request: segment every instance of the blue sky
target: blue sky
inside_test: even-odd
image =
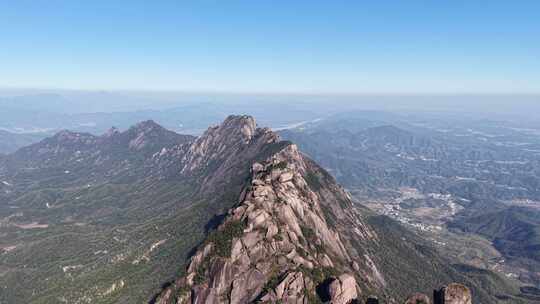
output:
[[[0,87],[99,89],[171,90],[286,93],[291,92],[328,93],[540,93],[540,1],[449,1],[358,1],[113,1],[10,1],[0,0]]]

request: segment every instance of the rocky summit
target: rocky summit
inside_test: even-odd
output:
[[[264,158],[250,164],[250,175],[238,195],[238,203],[230,209],[220,225],[205,240],[191,258],[185,274],[164,289],[153,301],[160,304],[183,303],[318,303],[328,302],[336,304],[363,303],[375,291],[384,291],[388,286],[386,276],[375,262],[376,258],[367,251],[361,250],[362,244],[378,243],[384,236],[377,233],[365,220],[359,209],[355,208],[349,194],[324,170],[300,152],[295,144],[287,143],[270,153]],[[213,129],[191,149],[191,165],[195,167],[215,152],[204,151],[218,136],[213,135],[220,129],[241,133],[244,141],[249,142],[255,134],[260,133],[252,120],[239,129],[230,130],[231,118],[221,127]],[[462,291],[457,287],[462,285],[452,284],[441,291],[446,303],[459,304],[471,303],[470,293],[466,287]],[[429,298],[421,293],[408,298],[405,303],[430,303]],[[398,299],[388,294],[388,303],[397,303]],[[272,135],[272,143],[278,138]]]

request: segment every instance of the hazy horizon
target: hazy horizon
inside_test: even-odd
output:
[[[472,93],[354,93],[317,93],[298,92],[294,93],[284,92],[241,92],[161,90],[106,90],[15,88],[8,89],[0,87],[0,106],[6,105],[15,99],[37,99],[33,102],[40,103],[47,102],[47,98],[61,99],[65,102],[81,103],[88,102],[88,97],[97,104],[102,103],[106,108],[99,110],[104,112],[119,111],[114,107],[119,104],[128,108],[124,110],[136,111],[146,109],[160,109],[199,102],[226,104],[247,102],[254,103],[260,102],[265,103],[272,101],[280,103],[293,102],[320,104],[330,103],[343,106],[367,106],[372,105],[374,109],[398,107],[394,110],[408,108],[416,111],[420,107],[426,110],[437,108],[437,106],[455,108],[461,104],[467,108],[490,106],[492,108],[483,108],[490,111],[498,110],[496,106],[509,106],[515,110],[526,104],[533,106],[540,102],[540,94],[526,93],[518,94]],[[77,112],[93,112],[81,109]],[[116,98],[116,100],[108,100],[108,98]]]

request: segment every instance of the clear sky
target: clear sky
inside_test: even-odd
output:
[[[376,93],[540,93],[540,0],[496,1],[469,0],[317,1],[226,1],[110,1],[0,0],[0,87],[100,89],[180,90],[249,92]]]

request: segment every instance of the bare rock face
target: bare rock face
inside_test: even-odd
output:
[[[301,272],[292,272],[287,275],[276,287],[268,291],[261,299],[262,302],[277,303],[275,302],[290,303],[306,303],[308,300],[307,294],[305,291],[313,290],[314,286],[312,280],[307,277]]]
[[[431,303],[430,299],[427,295],[420,293],[416,293],[408,297],[404,304],[429,304]]]
[[[354,276],[347,274],[343,274],[330,283],[328,292],[330,297],[330,303],[335,304],[347,304],[352,302],[358,297],[356,283]]]
[[[328,255],[346,264],[349,258],[338,234],[329,227],[320,208],[320,198],[309,187],[303,176],[308,169],[303,157],[298,151],[295,145],[289,145],[276,153],[264,162],[252,165],[253,173],[240,205],[230,211],[228,217],[208,243],[194,256],[188,269],[187,284],[191,290],[191,303],[248,303],[258,299],[288,303],[304,303],[309,295],[315,297],[315,284],[325,278],[320,275],[313,275],[311,270],[315,268],[322,269],[328,266],[321,265]],[[356,281],[352,275],[338,276],[339,288],[336,292],[336,303],[346,303],[357,296]]]
[[[192,171],[218,160],[223,161],[228,161],[222,158],[230,157],[234,158],[240,155],[233,153],[224,154],[223,151],[240,151],[256,137],[264,137],[262,144],[277,141],[277,136],[266,129],[257,129],[256,124],[253,118],[248,116],[229,116],[221,125],[210,128],[190,146],[183,160],[185,167],[181,169],[183,172]]]
[[[461,284],[456,283],[452,283],[448,285],[435,292],[434,304],[472,304],[472,295],[470,289],[465,286]]]
[[[218,161],[220,165],[212,175],[227,174],[227,163],[235,161],[250,149],[264,151],[264,156],[249,164],[251,175],[240,195],[238,205],[230,210],[222,223],[192,257],[185,276],[177,280],[168,290],[173,290],[174,297],[165,289],[157,299],[157,303],[250,303],[254,301],[292,303],[308,303],[318,297],[315,291],[323,282],[333,278],[332,303],[341,304],[349,303],[358,297],[357,275],[372,274],[373,268],[363,256],[346,248],[348,239],[341,236],[338,224],[354,229],[356,238],[368,238],[374,234],[355,213],[344,209],[353,209],[350,197],[328,174],[298,151],[296,145],[288,143],[277,145],[278,137],[267,129],[256,129],[254,120],[249,117],[233,117],[226,120],[223,124],[208,131],[188,148],[182,172],[199,170],[209,163]],[[231,143],[239,152],[230,159],[221,155],[220,150]],[[340,218],[340,223],[335,222],[333,218]],[[224,140],[228,136],[233,140]]]
[[[173,151],[161,158],[171,158],[171,165],[177,167],[176,158],[181,157],[180,167],[179,170],[180,174],[193,175],[202,174],[209,171],[213,172],[205,178],[207,179],[201,181],[201,187],[211,190],[215,187],[224,187],[218,184],[229,177],[236,176],[240,166],[251,163],[253,156],[258,154],[279,141],[279,137],[269,129],[265,128],[256,128],[255,120],[251,117],[247,116],[229,116],[222,124],[210,128],[201,136],[188,146],[183,146],[178,148],[178,152]],[[254,170],[258,170],[260,164],[254,163],[250,164],[254,166]]]

